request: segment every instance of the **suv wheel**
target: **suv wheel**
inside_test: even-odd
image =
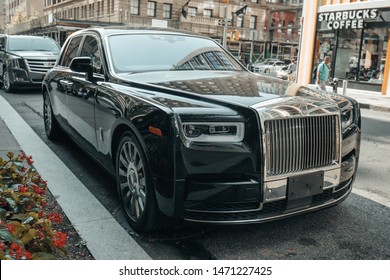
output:
[[[10,82],[9,78],[9,74],[8,69],[4,69],[3,74],[3,87],[6,92],[12,92],[14,88],[12,83]]]

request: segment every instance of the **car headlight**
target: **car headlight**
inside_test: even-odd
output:
[[[352,123],[354,118],[353,109],[354,108],[350,108],[341,112],[341,125],[343,130],[350,126]]]
[[[199,142],[239,142],[243,140],[244,136],[244,124],[242,123],[194,123],[191,122],[187,123],[182,123],[182,130],[185,137],[188,140]]]
[[[12,68],[23,68],[24,64],[24,59],[16,56],[12,56],[14,57],[11,57],[11,62]]]

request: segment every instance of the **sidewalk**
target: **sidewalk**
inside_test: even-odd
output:
[[[385,96],[378,92],[358,90],[354,89],[347,89],[346,92],[346,96],[351,97],[358,101],[360,105],[361,108],[369,109],[377,111],[390,112],[390,96]],[[338,88],[338,94],[342,94],[342,88]]]
[[[150,257],[115,220],[86,188],[56,156],[43,142],[1,95],[0,97],[0,156],[4,158],[7,152],[11,151],[17,153],[22,150],[34,157],[34,165],[43,178],[50,182],[49,187],[52,193],[58,197],[58,202],[80,235],[87,243],[88,248],[96,259],[150,259]],[[347,89],[346,95],[355,99],[360,103],[361,107],[379,111],[390,112],[390,97],[384,96],[377,92],[366,92],[358,90]],[[92,220],[89,214],[91,209],[94,209],[95,214]],[[340,87],[338,93],[342,94]]]
[[[66,215],[83,240],[86,241],[86,246],[96,260],[150,260],[150,257],[90,192],[83,184],[37,135],[4,98],[0,95],[0,156],[4,157],[9,150],[17,153],[22,150],[28,155],[34,156],[34,167],[44,179],[48,181],[48,186],[51,192]]]

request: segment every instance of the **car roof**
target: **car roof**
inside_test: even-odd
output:
[[[187,35],[205,38],[211,39],[209,37],[200,35],[200,34],[192,32],[185,30],[172,29],[166,28],[141,28],[125,27],[110,26],[106,27],[89,28],[80,30],[72,34],[76,35],[86,33],[92,32],[100,34],[102,37],[119,34],[162,34],[183,35]]]

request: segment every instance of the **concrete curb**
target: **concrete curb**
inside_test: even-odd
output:
[[[125,230],[103,206],[89,191],[82,183],[39,137],[3,97],[0,95],[0,117],[8,128],[22,149],[28,154],[33,156],[34,160],[34,166],[43,178],[48,181],[48,185],[50,190],[75,228],[83,239],[87,242],[87,247],[96,260],[120,260],[137,259],[150,260],[151,258]]]
[[[388,107],[374,105],[366,103],[360,103],[359,101],[360,108],[373,110],[377,111],[386,112],[390,112],[390,108]]]

